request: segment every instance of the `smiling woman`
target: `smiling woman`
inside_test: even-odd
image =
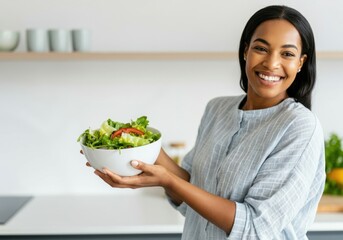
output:
[[[302,54],[301,37],[297,30],[292,24],[285,20],[269,20],[258,26],[253,35],[250,42],[245,48],[244,57],[246,64],[245,70],[247,75],[248,81],[247,98],[248,100],[242,108],[246,110],[253,109],[260,109],[276,105],[289,96],[287,90],[294,81],[296,76],[306,59],[306,54]]]
[[[248,91],[248,74],[246,61],[248,52],[253,49],[256,54],[259,53],[264,56],[263,68],[268,72],[281,71],[285,66],[291,72],[291,76],[287,76],[287,78],[293,80],[287,90],[287,96],[291,97],[311,110],[311,96],[316,77],[316,66],[315,43],[314,36],[310,25],[304,16],[294,9],[285,7],[281,9],[277,6],[269,6],[269,11],[261,10],[257,12],[247,23],[241,37],[239,51],[239,58],[241,70],[241,79],[240,84],[242,89],[246,92]],[[269,64],[276,64],[280,69],[275,71],[275,67]]]
[[[297,10],[284,6],[269,6],[258,11],[251,17],[243,31],[240,43],[239,56],[241,71],[241,86],[246,94],[239,96],[218,97],[210,101],[207,105],[199,127],[196,143],[192,149],[184,158],[180,168],[162,149],[154,165],[146,164],[136,159],[130,163],[135,168],[141,170],[142,174],[132,177],[121,177],[108,170],[94,172],[110,186],[120,188],[136,188],[152,186],[160,186],[164,188],[171,204],[186,217],[182,239],[192,240],[222,239],[307,239],[307,230],[313,222],[318,204],[323,191],[325,179],[324,160],[324,140],[321,126],[318,119],[311,111],[311,95],[315,80],[315,48],[312,30],[306,19]]]

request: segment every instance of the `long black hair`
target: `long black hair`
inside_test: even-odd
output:
[[[239,60],[241,71],[240,86],[246,93],[248,88],[248,81],[245,68],[246,63],[244,59],[244,53],[246,48],[250,43],[252,36],[259,25],[268,20],[279,19],[283,19],[291,23],[296,28],[300,35],[302,43],[302,55],[306,53],[307,58],[302,67],[301,71],[296,76],[295,80],[287,90],[288,96],[293,98],[309,109],[311,109],[311,95],[315,84],[316,76],[316,65],[315,44],[313,32],[309,23],[301,13],[294,9],[286,6],[273,5],[264,8],[256,12],[248,21],[243,31],[240,42],[239,51]]]

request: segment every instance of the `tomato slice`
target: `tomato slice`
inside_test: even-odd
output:
[[[144,132],[135,128],[122,128],[116,131],[111,134],[111,139],[112,139],[116,137],[121,136],[121,135],[123,132],[128,133],[133,133],[137,135],[143,135],[144,133]]]

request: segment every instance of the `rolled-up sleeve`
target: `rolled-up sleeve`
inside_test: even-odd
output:
[[[286,139],[282,139],[271,155],[268,157],[261,167],[256,177],[243,202],[236,202],[236,211],[233,228],[227,239],[270,239],[270,235],[275,239],[282,239],[283,230],[287,228],[289,234],[296,231],[300,227],[293,228],[293,224],[301,224],[301,221],[297,221],[297,214],[303,213],[302,217],[314,218],[314,214],[322,192],[325,179],[324,164],[324,143],[321,128],[314,126],[310,132],[311,126],[306,129],[299,130],[299,128],[295,126],[292,134],[292,128]],[[302,137],[298,136],[303,133]]]

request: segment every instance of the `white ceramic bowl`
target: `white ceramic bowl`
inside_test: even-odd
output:
[[[139,160],[148,164],[154,164],[159,154],[161,147],[161,136],[158,140],[152,143],[145,145],[137,147],[118,150],[98,149],[93,149],[86,146],[81,143],[81,147],[84,154],[86,158],[92,167],[100,171],[104,168],[106,168],[115,173],[121,176],[133,176],[141,173],[141,171],[136,169],[131,166],[130,162],[133,160]],[[153,132],[159,132],[158,130],[149,127],[148,129]]]
[[[20,35],[18,31],[4,30],[0,30],[0,51],[14,51],[17,47],[19,43]]]

